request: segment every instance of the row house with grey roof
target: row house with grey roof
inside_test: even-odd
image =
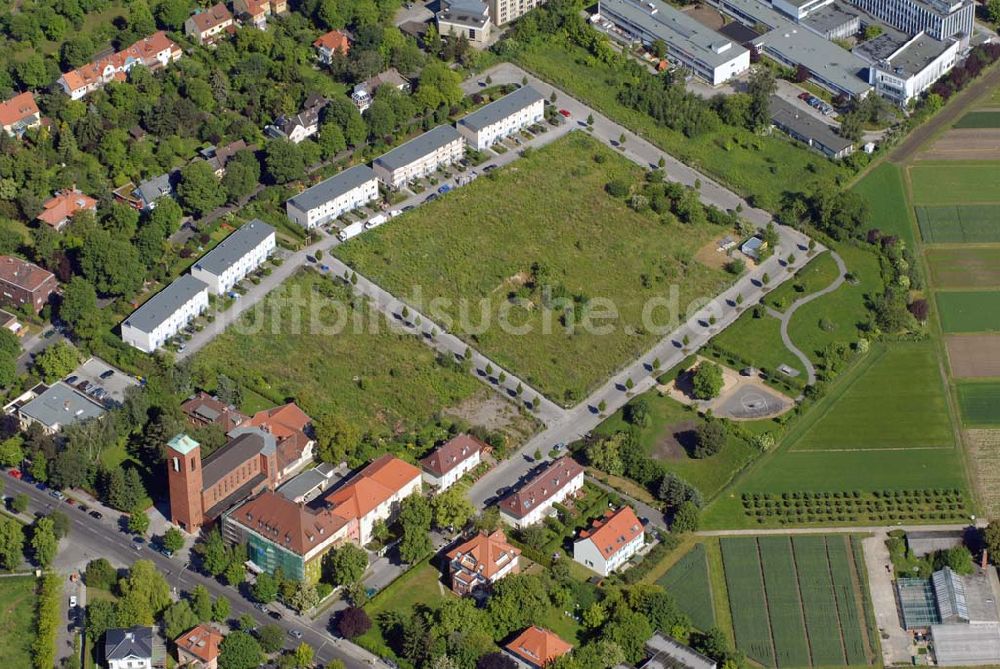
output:
[[[121,325],[121,335],[124,342],[146,353],[152,353],[209,307],[209,285],[190,275],[183,275],[147,301],[128,317]]]
[[[298,194],[286,202],[286,212],[289,219],[308,230],[324,224],[350,211],[364,206],[378,197],[378,181],[374,172],[368,165],[359,165],[350,168]]]
[[[276,248],[276,232],[273,227],[258,219],[254,219],[239,228],[193,265],[191,275],[208,285],[214,294],[221,295],[229,291],[240,281],[266,261]]]

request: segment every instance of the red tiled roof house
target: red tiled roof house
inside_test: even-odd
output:
[[[248,419],[232,405],[228,405],[217,398],[204,392],[200,392],[189,398],[180,406],[188,421],[194,426],[218,425],[227,433],[243,424]]]
[[[536,626],[531,626],[524,630],[505,646],[505,650],[510,654],[520,667],[526,667],[530,669],[541,669],[563,655],[571,651],[572,646],[550,631]]]
[[[223,635],[213,627],[204,624],[200,624],[178,637],[175,641],[178,662],[177,666],[195,669],[217,669],[220,650],[219,647],[223,639]]]
[[[208,45],[214,43],[225,32],[232,32],[234,28],[234,19],[232,14],[223,2],[194,14],[185,21],[185,34],[191,37],[201,45]]]
[[[279,482],[312,461],[313,449],[315,442],[312,436],[312,419],[307,415],[293,402],[281,406],[258,412],[251,418],[248,424],[253,427],[258,427],[275,436],[277,443],[279,472],[278,477]]]
[[[336,30],[332,30],[316,39],[312,44],[317,51],[317,55],[321,63],[328,65],[332,62],[335,53],[339,53],[346,56],[349,53],[350,45],[348,37],[340,31]]]
[[[31,92],[24,92],[0,104],[0,125],[10,136],[20,136],[29,128],[37,127],[41,125],[40,111]]]
[[[356,519],[358,523],[358,541],[362,546],[370,542],[374,525],[379,520],[390,522],[397,516],[401,501],[412,494],[421,490],[422,480],[420,470],[405,461],[387,454],[369,464],[345,484],[327,495],[325,499],[333,508],[335,513],[347,519]]]
[[[603,576],[607,576],[627,563],[629,559],[642,549],[645,544],[644,528],[630,506],[624,506],[616,511],[607,511],[602,518],[594,521],[589,529],[581,531],[578,539],[574,544],[574,560]]]
[[[568,455],[551,462],[518,491],[502,500],[499,505],[501,519],[517,528],[523,528],[542,521],[553,508],[554,504],[562,502],[582,489],[584,482],[584,469]]]
[[[508,543],[505,533],[499,529],[491,534],[483,532],[455,548],[447,554],[449,561],[449,572],[452,591],[461,596],[488,592],[492,584],[508,575],[519,571],[519,558],[521,551]]]
[[[36,313],[42,309],[48,301],[50,296],[58,290],[58,284],[53,274],[35,264],[13,256],[0,256],[0,289],[2,289],[2,300],[4,304],[14,307],[27,306]]]
[[[436,449],[420,461],[423,472],[423,478],[424,482],[442,491],[448,488],[456,482],[466,473],[470,471],[481,463],[481,451],[489,446],[469,434],[460,434],[450,440]]]
[[[132,67],[140,65],[156,70],[178,59],[183,55],[182,49],[166,36],[166,32],[158,31],[152,35],[140,40],[123,50],[87,64],[63,74],[58,81],[68,96],[75,100],[83,98],[89,93],[102,87],[113,80],[124,81]]]
[[[35,218],[45,223],[57,231],[62,231],[74,216],[81,211],[89,211],[96,212],[98,201],[73,188],[59,191],[43,204],[43,211]]]

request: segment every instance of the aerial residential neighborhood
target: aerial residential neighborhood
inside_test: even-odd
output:
[[[1000,665],[1000,0],[598,0],[107,1],[101,3],[13,2],[0,23],[0,407],[0,668],[9,669],[295,668],[300,669],[778,669]]]

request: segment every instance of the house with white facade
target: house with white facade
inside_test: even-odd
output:
[[[303,110],[298,114],[290,116],[284,115],[277,118],[274,123],[265,126],[265,135],[277,139],[286,139],[291,142],[297,144],[318,133],[321,110],[330,102],[319,95],[311,95],[305,101]]]
[[[568,456],[563,456],[547,465],[519,490],[502,500],[499,504],[501,518],[510,525],[520,529],[542,521],[553,509],[553,505],[562,502],[582,489],[584,482],[584,468]]]
[[[603,576],[607,576],[627,563],[629,559],[641,550],[645,544],[644,528],[630,506],[624,506],[615,511],[608,510],[601,519],[595,520],[589,528],[580,532],[578,540],[574,542],[574,560]]]
[[[22,136],[26,130],[41,126],[40,112],[32,92],[26,92],[17,95],[5,101],[0,103],[0,127],[11,136]]]
[[[257,218],[247,223],[231,234],[207,254],[198,260],[191,269],[191,275],[206,284],[217,295],[221,295],[232,289],[234,285],[263,263],[276,248],[276,233],[274,228]]]
[[[221,2],[207,9],[199,10],[185,21],[185,34],[192,38],[202,45],[209,45],[217,41],[224,32],[232,33],[235,29],[233,16],[225,4]]]
[[[378,198],[378,180],[373,170],[368,165],[357,165],[329,178],[293,197],[286,202],[286,214],[290,220],[307,229],[311,229],[324,224],[351,210],[361,207]]]
[[[523,87],[491,103],[459,120],[456,124],[456,129],[464,136],[471,147],[481,151],[498,141],[526,127],[544,119],[544,96],[529,85]]]
[[[121,328],[123,342],[150,354],[161,346],[170,338],[208,308],[209,300],[209,286],[200,280],[188,274],[180,277],[142,305],[123,322]]]
[[[467,473],[479,465],[483,449],[488,448],[487,444],[472,436],[463,433],[446,442],[420,461],[424,482],[440,491],[447,489]]]
[[[478,45],[485,47],[489,44],[493,26],[490,13],[490,4],[484,0],[442,0],[436,18],[439,34],[443,36],[458,37],[465,36],[471,44]]]
[[[508,575],[518,573],[521,550],[509,544],[503,531],[498,529],[492,533],[482,532],[446,553],[449,560],[448,567],[452,591],[461,596],[487,594],[492,585]]]
[[[956,63],[959,55],[960,44],[956,39],[937,40],[924,33],[919,33],[886,58],[874,63],[870,69],[870,82],[874,87],[876,92],[902,107],[921,94],[952,69]]]
[[[402,499],[421,491],[422,482],[420,470],[412,465],[387,453],[369,464],[345,483],[324,497],[333,514],[350,522],[357,521],[357,541],[363,546],[371,541],[373,526],[379,521],[391,522],[397,516]]]
[[[398,189],[415,179],[429,175],[439,168],[460,160],[464,155],[466,145],[463,136],[451,125],[440,125],[407,142],[379,157],[373,163],[374,172],[380,181],[390,188]]]
[[[158,648],[160,653],[157,659],[161,663],[165,658],[163,644],[155,642],[152,627],[136,626],[129,628],[108,630],[105,634],[104,654],[108,669],[152,669],[154,665],[154,656]]]
[[[154,70],[161,68],[181,58],[183,52],[177,44],[167,37],[165,31],[159,31],[150,36],[138,41],[127,48],[63,74],[57,82],[70,97],[75,100],[81,99],[91,92],[101,88],[111,81],[124,81],[133,66],[142,65]]]

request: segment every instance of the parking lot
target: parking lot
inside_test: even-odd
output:
[[[79,366],[66,380],[68,384],[100,400],[109,400],[119,403],[124,402],[126,389],[140,385],[138,379],[115,368],[98,358],[92,357]],[[99,398],[97,393],[102,389],[107,395]]]

